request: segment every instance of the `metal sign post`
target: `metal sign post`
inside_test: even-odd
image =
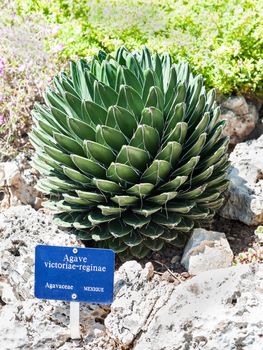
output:
[[[80,307],[79,302],[102,304],[110,304],[113,300],[114,278],[114,260],[115,254],[112,250],[106,249],[83,248],[37,245],[35,252],[35,297],[42,299],[48,299],[70,301],[70,334],[72,339],[78,339],[81,337],[80,332]]]

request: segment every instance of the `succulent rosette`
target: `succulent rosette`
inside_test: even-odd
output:
[[[52,88],[48,87],[45,94],[45,105],[37,104],[33,112],[34,125],[30,138],[37,152],[33,162],[34,166],[43,176],[38,183],[38,189],[49,196],[48,207],[55,211],[54,220],[59,226],[72,228],[81,239],[95,242],[98,247],[111,248],[122,256],[130,255],[141,258],[151,251],[158,251],[167,244],[182,246],[189,232],[194,228],[208,223],[223,202],[222,193],[227,187],[226,172],[229,165],[227,153],[228,139],[222,136],[224,121],[220,121],[220,111],[215,102],[215,90],[206,92],[201,74],[196,76],[191,73],[188,62],[173,64],[170,54],[152,54],[146,47],[140,52],[130,52],[122,47],[113,55],[101,52],[88,62],[83,60],[71,62],[69,74],[62,72],[54,78]]]

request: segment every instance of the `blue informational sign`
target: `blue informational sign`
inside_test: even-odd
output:
[[[42,299],[48,299],[94,303],[110,304],[113,300],[114,278],[114,259],[115,255],[112,250],[87,248],[38,245],[35,250],[35,297]]]

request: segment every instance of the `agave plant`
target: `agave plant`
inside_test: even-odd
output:
[[[201,75],[193,76],[187,63],[173,64],[169,54],[152,54],[146,47],[140,52],[131,52],[121,47],[114,56],[101,52],[89,62],[82,60],[70,63],[70,73],[61,72],[53,81],[53,88],[48,87],[45,94],[45,105],[37,105],[33,111],[34,127],[30,137],[37,152],[32,164],[45,176],[38,182],[38,189],[50,196],[48,207],[56,211],[54,219],[58,225],[75,229],[81,240],[96,241],[98,247],[111,248],[122,256],[127,254],[142,258],[151,251],[157,251],[167,244],[182,246],[187,235],[194,227],[208,223],[223,202],[222,193],[227,187],[226,172],[229,165],[226,152],[228,141],[222,134],[224,122],[219,120],[220,111],[215,102],[215,90],[206,92]]]

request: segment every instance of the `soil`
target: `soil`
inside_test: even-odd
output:
[[[248,248],[253,247],[256,242],[257,238],[254,232],[256,228],[255,226],[248,226],[238,221],[225,219],[217,215],[214,219],[210,229],[214,231],[224,232],[232,250],[235,258],[242,252],[247,251]],[[148,261],[153,264],[155,272],[163,276],[163,278],[172,282],[176,280],[184,281],[184,280],[192,277],[187,273],[185,269],[180,263],[183,252],[181,248],[171,247],[167,247],[159,252],[154,252],[147,256],[141,260],[137,260],[140,264],[145,265]],[[117,268],[121,263],[117,257]]]

